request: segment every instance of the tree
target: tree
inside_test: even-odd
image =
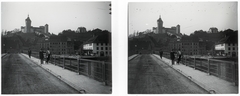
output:
[[[39,37],[41,38],[46,37],[42,34],[40,34]]]

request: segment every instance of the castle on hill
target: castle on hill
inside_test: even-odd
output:
[[[29,17],[29,14],[28,16],[25,20],[25,26],[21,26],[21,31],[24,33],[36,33],[40,34],[49,33],[48,30],[48,26],[49,28],[48,24],[46,24],[43,26],[35,27],[31,26],[31,21]]]
[[[161,16],[159,16],[159,19],[157,21],[157,27],[153,27],[153,32],[158,34],[159,33],[165,33],[176,34],[180,34],[180,25],[179,24],[176,26],[174,26],[170,28],[163,27],[163,19],[162,21]]]

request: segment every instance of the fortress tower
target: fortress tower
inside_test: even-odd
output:
[[[25,25],[26,23],[25,29],[25,33],[30,33],[31,31],[31,21],[29,17],[29,14],[26,20],[25,18]]]
[[[180,26],[179,23],[176,27],[176,34],[180,34]]]
[[[48,33],[48,24],[45,24],[44,31],[44,33]]]
[[[157,33],[163,33],[162,30],[163,26],[163,22],[161,18],[161,16],[159,16],[159,19],[157,21]]]

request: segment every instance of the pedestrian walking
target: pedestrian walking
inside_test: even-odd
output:
[[[31,57],[31,49],[29,47],[28,53],[30,59]]]
[[[48,63],[50,59],[51,53],[49,49],[49,47],[46,52],[46,60],[47,58],[46,62],[48,65]]]
[[[172,65],[174,65],[175,53],[173,49],[172,49],[170,53],[170,57],[172,62]]]
[[[177,65],[178,63],[179,65],[180,60],[181,62],[182,52],[181,53],[180,48],[177,53],[178,55]]]
[[[43,52],[44,54],[42,47],[41,50],[39,52],[39,56],[41,64],[43,64],[44,59],[44,55]]]
[[[159,53],[160,55],[161,60],[162,59],[163,53],[163,51],[161,49]]]

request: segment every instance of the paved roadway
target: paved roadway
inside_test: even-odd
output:
[[[152,55],[147,54],[143,54],[138,56],[132,60],[128,62],[128,93],[131,94],[189,94],[207,94],[208,92],[197,85],[181,74],[179,73],[168,65],[163,63],[164,62],[160,60]]]
[[[78,94],[78,91],[75,90],[54,76],[39,66],[25,57],[21,55],[17,54],[9,54],[11,55],[7,55],[2,58],[2,94]]]

